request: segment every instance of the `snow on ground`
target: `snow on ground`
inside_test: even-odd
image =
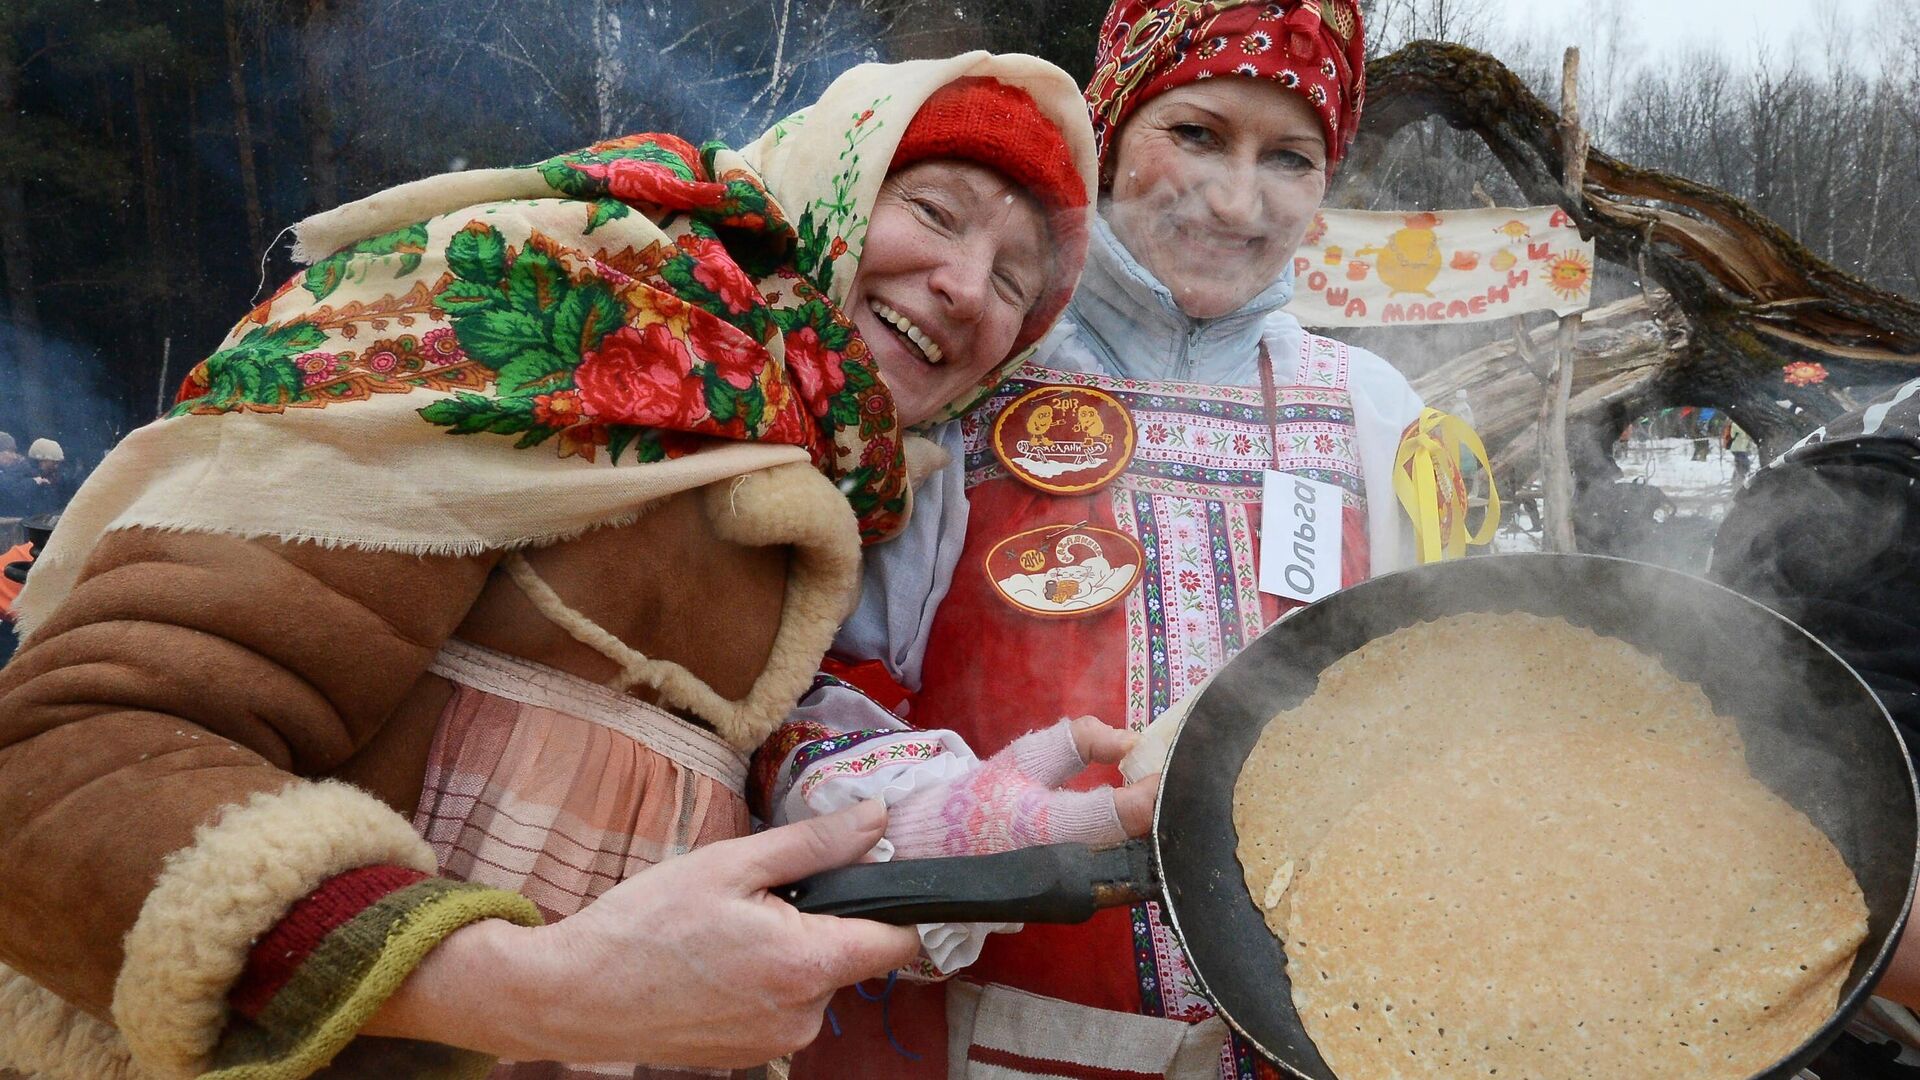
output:
[[[1717,439],[1710,440],[1705,460],[1695,461],[1695,440],[1669,438],[1632,442],[1616,451],[1615,457],[1628,479],[1643,477],[1675,499],[1711,504],[1718,509],[1712,515],[1715,522],[1723,516],[1726,504],[1733,494],[1734,459],[1731,452],[1719,447]]]
[[[1697,574],[1706,572],[1714,535],[1734,495],[1734,458],[1716,439],[1709,439],[1704,460],[1695,460],[1695,440],[1680,438],[1638,439],[1616,446],[1615,458],[1622,471],[1622,482],[1640,481],[1659,489],[1671,504],[1671,510],[1658,516],[1649,543],[1622,554]],[[1532,529],[1532,520],[1522,508],[1503,499],[1503,523],[1492,547],[1495,552],[1526,552],[1542,550],[1540,534]]]

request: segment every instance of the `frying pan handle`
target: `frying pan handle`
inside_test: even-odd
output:
[[[1090,918],[1097,909],[1159,897],[1161,890],[1148,840],[1140,839],[1098,850],[1079,844],[1043,845],[991,855],[899,860],[830,870],[773,890],[774,894],[804,912],[863,918],[896,925],[942,922],[1010,922],[1077,923]]]

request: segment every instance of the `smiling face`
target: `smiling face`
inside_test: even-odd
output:
[[[918,162],[891,174],[883,184],[869,222],[858,272],[845,309],[871,349],[905,426],[930,419],[1007,358],[1027,316],[1047,289],[1049,270],[1045,216],[1037,201],[993,170],[970,162],[943,159]]]
[[[1304,98],[1268,79],[1231,76],[1196,81],[1164,92],[1143,103],[1118,133],[1107,221],[1130,253],[1170,290],[1186,315],[1208,319],[1233,312],[1277,280],[1293,257],[1326,191],[1326,144],[1320,121]]]

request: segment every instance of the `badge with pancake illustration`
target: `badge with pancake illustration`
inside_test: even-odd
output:
[[[1120,602],[1139,582],[1145,554],[1137,541],[1121,532],[1081,523],[1048,526],[1015,534],[999,542],[987,553],[985,570],[999,597],[1022,612],[1043,617],[1074,617],[1094,614]]]
[[[1096,389],[1067,386],[1043,386],[1022,395],[1002,409],[992,425],[991,444],[996,457],[1020,480],[1038,489],[1057,494],[1085,493],[1103,486],[1123,471],[1135,450],[1135,432],[1131,416],[1119,399]]]

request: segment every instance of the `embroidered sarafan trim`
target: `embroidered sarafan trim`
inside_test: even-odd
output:
[[[888,736],[896,736],[904,733],[899,729],[869,729],[832,735],[802,745],[795,754],[789,769],[789,781],[797,779],[803,771],[814,763],[837,754],[843,753],[861,744]]]
[[[1130,730],[1142,731],[1156,714],[1151,708],[1149,689],[1151,662],[1148,653],[1151,638],[1147,625],[1147,604],[1139,600],[1123,605],[1126,618],[1127,650],[1126,724]],[[1148,549],[1139,521],[1134,512],[1135,499],[1114,497],[1112,501],[1117,529],[1141,540],[1144,554],[1141,573],[1144,580],[1156,573],[1157,551]]]
[[[1238,653],[1268,622],[1257,579],[1257,517],[1272,441],[1257,388],[1176,386],[1026,367],[995,394],[1001,404],[1032,386],[1050,382],[1099,388],[1123,400],[1141,432],[1132,464],[1096,498],[1109,500],[1116,529],[1136,538],[1142,547],[1141,585],[1124,600],[1126,644],[1126,724],[1138,731]],[[1330,339],[1307,337],[1302,346],[1296,385],[1280,388],[1277,454],[1282,471],[1340,486],[1349,528],[1365,520],[1365,489],[1347,386],[1348,350]],[[1172,934],[1148,904],[1132,909],[1133,956],[1144,1012],[1194,1022],[1213,1014]],[[979,422],[964,427],[970,486],[1001,473],[979,430],[992,423],[991,403]],[[1221,1074],[1232,1080],[1253,1080],[1255,1059],[1242,1039],[1222,1053]]]
[[[1209,433],[1223,430],[1229,440],[1238,435],[1265,437],[1268,431],[1264,410],[1259,402],[1189,402],[1174,398],[1121,391],[1116,388],[1090,388],[1102,390],[1124,403],[1143,435],[1149,423],[1158,423],[1166,430],[1193,428]],[[1344,393],[1300,387],[1282,387],[1284,397],[1277,409],[1278,421],[1348,427],[1353,424],[1353,412]],[[1054,384],[1043,381],[1020,378],[1007,382],[989,401],[980,415],[962,422],[970,471],[994,459],[990,445],[991,425],[986,418],[997,418],[1004,407],[1026,393]],[[1208,441],[1170,441],[1164,433],[1153,439],[1141,439],[1140,452],[1155,456],[1212,452],[1222,462],[1246,453],[1244,442],[1230,454],[1224,452],[1227,444],[1212,438]]]
[[[779,779],[784,771],[782,766],[796,749],[814,741],[832,737],[834,731],[818,721],[790,720],[781,725],[751,756],[749,772],[749,800],[752,813],[761,820],[770,820],[781,785]],[[839,684],[839,680],[824,674],[818,674],[803,701],[824,686]]]
[[[1248,642],[1264,628],[1267,622],[1258,586],[1257,562],[1255,556],[1255,523],[1250,514],[1232,512],[1216,504],[1216,508],[1220,510],[1230,555],[1223,564],[1230,572],[1230,581],[1223,581],[1220,586],[1224,590],[1231,589],[1236,597],[1235,608],[1240,620],[1239,642]]]
[[[900,738],[884,742],[862,754],[829,759],[798,780],[797,790],[803,801],[823,782],[834,777],[847,777],[864,775],[892,765],[933,759],[949,751],[941,739],[918,733],[888,732]]]
[[[1077,386],[1111,395],[1131,414],[1137,435],[1133,459],[1113,486],[1195,499],[1256,503],[1265,468],[1274,456],[1273,439],[1279,437],[1278,455],[1287,471],[1341,487],[1348,508],[1364,506],[1364,476],[1358,460],[1353,409],[1346,387],[1349,353],[1344,345],[1308,335],[1302,343],[1295,383],[1281,388],[1275,423],[1270,427],[1259,391],[1240,387],[1150,383],[1098,374],[1024,366],[996,391],[986,407],[962,424],[968,485],[1011,474],[991,449],[991,430],[1000,410],[1022,395],[1043,386]]]
[[[1158,969],[1156,964],[1153,936],[1158,906],[1149,901],[1132,906],[1130,910],[1135,967],[1141,993],[1142,1009],[1147,1015],[1165,1018],[1167,1014],[1163,999]]]

